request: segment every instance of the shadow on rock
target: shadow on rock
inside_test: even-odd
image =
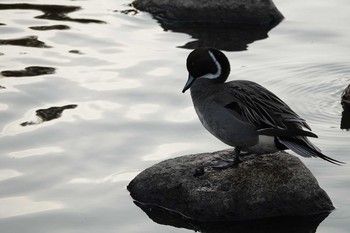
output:
[[[36,115],[39,117],[38,121],[29,121],[21,123],[20,125],[23,126],[33,125],[42,123],[46,121],[50,121],[57,118],[61,117],[63,111],[67,109],[73,109],[77,107],[77,105],[73,104],[69,105],[67,105],[59,107],[52,107],[45,109],[39,109],[36,111]]]
[[[205,233],[230,233],[234,232],[255,233],[315,233],[319,224],[330,214],[326,213],[305,217],[284,217],[255,220],[242,221],[222,222],[213,222],[195,221],[190,219],[179,213],[168,210],[161,207],[149,204],[145,204],[134,201],[135,204],[139,207],[155,222],[159,224],[173,226],[179,228],[184,228]]]

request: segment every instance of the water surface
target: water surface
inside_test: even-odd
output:
[[[231,61],[232,69],[231,79],[247,79],[258,82],[277,94],[307,121],[319,138],[311,140],[329,156],[347,162],[345,166],[339,167],[318,159],[302,159],[314,174],[322,187],[328,193],[337,209],[319,225],[317,232],[322,233],[347,232],[350,227],[350,171],[349,150],[350,132],[340,129],[342,114],[340,99],[342,91],[350,82],[350,32],[348,28],[350,4],[344,0],[322,2],[314,0],[274,1],[286,18],[283,22],[271,29],[251,36],[245,43],[239,44],[242,40],[218,31],[210,37],[202,32],[164,28],[147,14],[130,11],[125,0],[83,1],[56,0],[51,6],[43,0],[4,1],[0,2],[0,176],[0,227],[3,232],[52,233],[61,232],[189,232],[189,230],[156,224],[133,203],[125,187],[136,174],[153,164],[168,158],[186,154],[219,150],[228,148],[208,133],[200,124],[194,112],[189,94],[180,93],[187,78],[185,60],[192,47],[209,43],[222,47]],[[214,36],[220,34],[220,41]]]

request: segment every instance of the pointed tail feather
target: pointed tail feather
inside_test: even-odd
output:
[[[334,159],[329,157],[325,155],[305,137],[277,137],[278,141],[282,144],[296,153],[304,157],[318,157],[324,160],[337,165],[345,164],[345,163]]]
[[[297,136],[302,136],[313,137],[317,138],[319,137],[315,134],[309,131],[306,131],[302,129],[297,128],[289,129],[268,128],[267,128],[265,128],[257,130],[259,135],[275,136],[277,135],[281,137],[282,136],[286,136],[290,137]]]

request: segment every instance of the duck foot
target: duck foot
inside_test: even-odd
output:
[[[241,149],[240,147],[236,147],[234,150],[234,153],[233,153],[231,158],[218,158],[216,162],[216,163],[211,166],[214,169],[225,169],[231,167],[235,167],[239,165],[242,161],[243,160],[240,160]]]
[[[211,167],[214,169],[225,169],[231,167],[236,167],[242,162],[239,158],[227,159],[222,158],[218,158],[218,159]]]
[[[253,154],[254,153],[243,151],[245,152],[240,152],[240,154],[238,155],[245,157],[243,156],[248,156]]]

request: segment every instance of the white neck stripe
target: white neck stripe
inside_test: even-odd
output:
[[[217,60],[214,55],[211,51],[208,51],[208,52],[210,56],[213,60],[216,65],[217,69],[217,72],[215,74],[209,73],[198,78],[200,78],[215,79],[219,77],[220,77],[221,73],[221,66]]]

